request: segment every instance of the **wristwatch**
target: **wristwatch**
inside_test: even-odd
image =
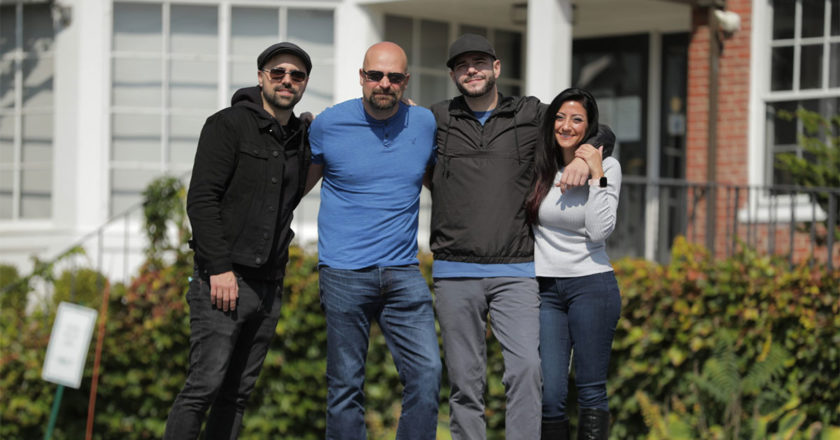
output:
[[[607,186],[607,178],[606,176],[602,176],[599,180],[599,187],[604,188],[608,187]]]

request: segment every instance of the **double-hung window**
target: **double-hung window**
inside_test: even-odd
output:
[[[0,4],[0,220],[47,219],[52,216],[53,148],[53,130],[54,102],[53,93],[55,32],[49,3],[18,0]]]

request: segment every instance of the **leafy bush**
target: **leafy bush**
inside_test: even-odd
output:
[[[840,272],[804,265],[793,267],[781,259],[760,255],[748,250],[725,260],[713,260],[704,249],[679,238],[674,244],[671,265],[661,266],[646,261],[625,259],[615,264],[623,298],[623,310],[614,341],[609,384],[614,438],[642,438],[647,432],[637,392],[642,391],[654,401],[667,406],[677,400],[698,418],[696,426],[720,420],[728,404],[713,404],[698,390],[693,381],[713,356],[723,334],[718,329],[727,329],[735,335],[732,348],[737,354],[737,368],[745,375],[749,365],[767,358],[770,345],[775,344],[791,355],[783,373],[767,383],[767,387],[791,391],[802,400],[797,409],[804,416],[803,425],[840,426],[840,376],[828,372],[840,370]],[[739,420],[743,438],[750,438],[753,411],[741,411]],[[752,409],[758,400],[768,396],[753,392],[743,392],[741,407]]]

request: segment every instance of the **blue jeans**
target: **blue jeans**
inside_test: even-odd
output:
[[[561,278],[550,278],[538,277],[541,298],[540,315],[540,348],[543,377],[543,420],[567,420],[566,402],[568,391],[568,376],[571,351],[574,347],[575,382],[578,393],[578,404],[580,408],[608,410],[606,385],[611,347],[621,307],[620,293],[613,271],[579,277]]]
[[[367,268],[358,270],[344,270],[321,266],[319,276],[321,302],[326,314],[327,328],[327,409],[326,438],[338,440],[359,440],[367,438],[364,416],[364,392],[365,367],[371,321],[378,322],[394,361],[403,386],[402,407],[396,439],[432,440],[436,437],[441,365],[432,301],[428,287],[417,266],[408,266]]]
[[[190,309],[190,365],[186,383],[176,398],[168,417],[164,440],[186,440],[198,438],[206,412],[210,407],[210,414],[205,431],[205,439],[234,439],[238,436],[247,399],[254,387],[271,341],[280,315],[283,280],[273,281],[251,280],[238,277],[239,295],[236,311],[224,312],[211,304],[209,281],[194,274],[187,297]]]

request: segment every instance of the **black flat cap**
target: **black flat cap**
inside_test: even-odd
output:
[[[494,49],[488,40],[483,36],[476,34],[467,33],[459,37],[449,48],[449,57],[446,64],[452,70],[456,58],[463,54],[471,52],[477,52],[489,55],[494,59],[497,59]]]
[[[258,56],[257,61],[258,69],[263,69],[266,62],[274,56],[283,53],[287,53],[296,56],[302,60],[306,69],[308,75],[311,71],[312,65],[310,57],[305,51],[295,44],[290,42],[281,42],[270,46],[267,48]]]

